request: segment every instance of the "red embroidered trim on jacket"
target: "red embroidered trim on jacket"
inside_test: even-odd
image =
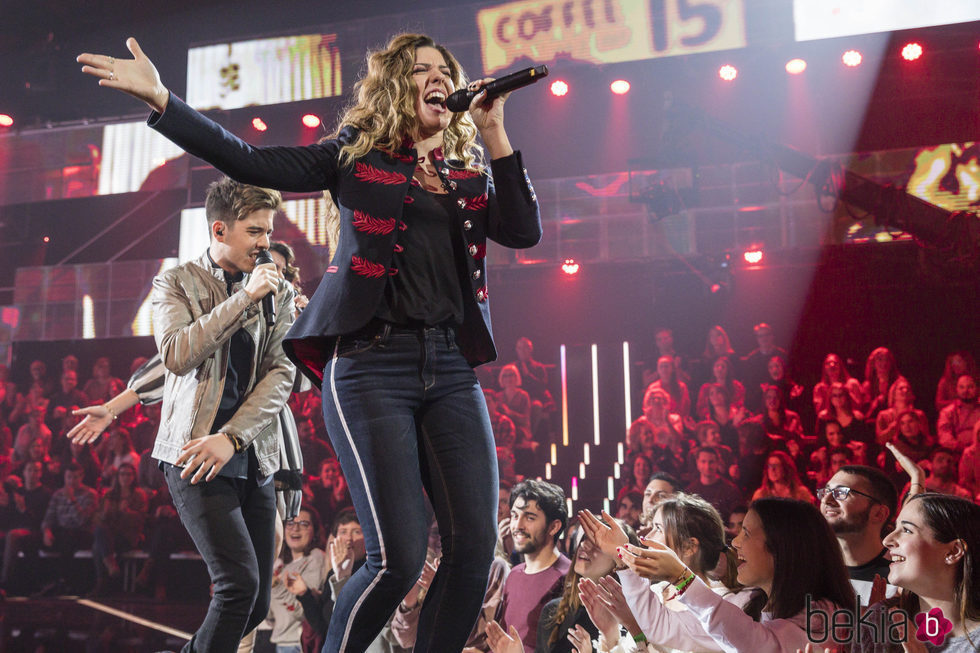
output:
[[[404,199],[404,204],[410,204],[414,202],[414,198],[409,195],[406,195]]]
[[[400,253],[404,251],[404,247],[401,245],[396,243],[393,249],[394,254],[395,253]]]
[[[396,152],[391,154],[391,157],[395,159],[400,161],[414,163],[417,161],[417,157],[410,154],[400,154]]]
[[[387,235],[392,233],[396,226],[396,220],[393,218],[378,218],[361,211],[355,210],[352,223],[356,230],[375,235]]]
[[[478,177],[482,174],[478,171],[469,169],[450,169],[448,176],[449,179],[466,179]]]
[[[485,258],[486,254],[486,243],[480,243],[476,244],[477,250],[473,257],[474,259],[479,260]]]
[[[358,256],[354,255],[352,259],[351,269],[357,274],[369,278],[380,278],[385,276],[387,272],[386,268],[382,264],[370,261]]]
[[[404,183],[406,179],[405,175],[392,171],[386,171],[362,162],[355,162],[355,176],[358,180],[370,183],[377,183],[389,185],[396,185]]]
[[[465,210],[482,210],[487,208],[488,200],[488,196],[484,193],[483,195],[466,199]]]

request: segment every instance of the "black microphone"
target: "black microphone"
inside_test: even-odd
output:
[[[445,104],[450,111],[457,112],[467,111],[473,98],[483,90],[487,90],[487,100],[492,99],[502,94],[531,84],[548,75],[548,67],[544,65],[525,69],[505,76],[488,83],[475,91],[464,88],[456,91],[447,98]]]
[[[268,292],[262,299],[262,309],[264,314],[267,327],[272,328],[276,320],[276,315],[275,292]],[[270,263],[274,264],[274,260],[268,250],[260,250],[256,258],[256,265],[266,264]]]

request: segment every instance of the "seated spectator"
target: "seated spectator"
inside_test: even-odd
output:
[[[745,405],[746,390],[743,384],[735,378],[731,360],[728,356],[720,356],[713,362],[711,379],[700,387],[696,407],[696,415],[701,416],[706,415],[709,407],[708,394],[709,389],[712,384],[719,384],[724,386],[730,395],[732,407],[738,408]]]
[[[144,527],[148,509],[148,495],[136,482],[136,468],[132,463],[122,462],[112,477],[111,484],[101,497],[94,518],[92,557],[95,568],[96,585],[92,592],[94,596],[101,596],[107,591],[109,579],[119,577],[120,569],[117,554],[138,548],[144,536]]]
[[[825,431],[824,424],[829,421],[836,421],[839,425],[845,443],[863,443],[866,448],[866,455],[873,457],[877,455],[877,448],[871,428],[864,420],[864,415],[858,411],[851,395],[842,383],[832,383],[830,391],[830,408],[820,412],[817,417],[817,433]]]
[[[935,445],[934,439],[922,432],[922,425],[916,410],[910,409],[900,414],[896,422],[898,426],[897,435],[889,444],[893,446],[901,453],[916,463],[928,460]],[[883,450],[878,457],[878,466],[885,471],[896,487],[900,487],[909,480],[900,463],[890,450]]]
[[[795,464],[788,454],[781,451],[773,451],[767,460],[766,471],[761,485],[752,496],[752,500],[769,497],[775,497],[790,498],[815,503],[814,497],[810,492],[800,481]]]
[[[15,463],[21,463],[28,459],[28,449],[31,443],[38,439],[43,440],[45,451],[50,451],[52,442],[52,433],[45,423],[47,411],[48,400],[42,398],[37,404],[30,406],[26,412],[27,422],[19,428],[14,441],[12,459]]]
[[[794,440],[800,442],[804,441],[804,433],[799,414],[785,407],[783,394],[777,386],[765,384],[762,388],[764,403],[764,408],[762,414],[762,423],[767,434],[776,435],[788,440]]]
[[[886,580],[889,572],[889,561],[880,538],[890,530],[892,519],[897,507],[898,499],[895,488],[886,476],[876,468],[859,465],[845,465],[817,492],[821,512],[837,538],[852,586],[861,599],[862,605],[869,605],[872,592],[872,585],[877,575]]]
[[[628,430],[626,441],[627,450],[631,453],[643,453],[652,461],[660,457],[659,451],[667,443],[679,437],[685,427],[679,414],[669,412],[670,397],[666,390],[651,385],[645,390],[642,407],[643,414],[632,423]]]
[[[925,489],[930,492],[934,492],[956,496],[972,501],[974,497],[973,493],[958,484],[958,455],[956,451],[945,447],[938,447],[933,452],[930,458],[928,470],[929,474],[925,481]]]
[[[714,361],[720,356],[734,357],[735,353],[733,349],[728,335],[724,328],[719,325],[713,325],[709,330],[706,339],[705,348],[702,357],[697,363],[697,372],[696,376],[697,380],[702,382],[711,378],[713,365]]]
[[[928,613],[939,608],[951,627],[940,647],[924,646],[914,635],[916,628],[914,623],[908,623],[904,630],[908,641],[889,647],[888,651],[916,650],[975,651],[980,638],[980,576],[974,571],[979,563],[977,557],[980,546],[980,507],[967,501],[949,496],[928,493],[916,495],[906,502],[898,517],[898,526],[882,540],[893,561],[888,574],[888,582],[903,589],[901,596],[872,606],[867,623],[878,623],[883,613],[899,606],[907,616]],[[860,633],[861,639],[851,649],[860,652],[882,651],[885,647],[874,643],[872,634],[865,625]]]
[[[940,412],[957,399],[957,385],[959,378],[965,374],[975,379],[980,378],[980,371],[973,356],[967,351],[957,351],[948,355],[946,359],[943,373],[938,383],[935,401],[936,411]]]
[[[561,596],[548,602],[542,610],[537,630],[536,651],[540,653],[571,653],[579,648],[572,645],[569,635],[579,636],[583,629],[590,640],[599,637],[599,631],[589,616],[580,596],[579,583],[583,578],[595,582],[614,574],[619,559],[603,552],[587,537],[581,537],[572,552],[573,564],[565,577]],[[620,522],[620,526],[626,534],[629,542],[638,545],[639,541],[632,526]]]
[[[68,585],[74,552],[91,546],[93,531],[93,520],[98,504],[98,496],[95,490],[82,484],[83,470],[77,465],[69,465],[64,472],[64,486],[53,494],[42,522],[42,540],[44,548],[55,552],[59,555],[54,562],[56,569],[55,581],[42,588],[41,594],[46,595],[65,592],[72,589]]]
[[[316,511],[319,517],[327,519],[332,524],[335,518],[341,511],[352,508],[352,501],[346,480],[342,473],[339,461],[332,457],[323,460],[319,466],[319,476],[304,486],[304,493],[307,498],[304,502],[313,507]]]
[[[78,387],[78,373],[72,370],[62,371],[60,382],[60,389],[49,397],[49,402],[48,406],[49,412],[47,424],[52,433],[60,435],[67,431],[66,427],[75,424],[70,411],[89,405],[89,399]]]
[[[731,448],[722,443],[721,432],[718,424],[710,420],[704,420],[696,424],[694,430],[695,434],[696,446],[690,454],[682,476],[686,478],[693,478],[696,474],[696,457],[698,450],[702,447],[711,447],[716,449],[721,453],[723,460],[722,468],[726,474],[735,460],[735,454]]]
[[[744,422],[749,419],[750,415],[744,407],[737,408],[732,406],[730,396],[725,386],[718,384],[711,384],[708,391],[709,407],[708,412],[700,417],[713,422],[718,426],[723,444],[734,450],[738,443],[737,428]]]
[[[823,411],[832,409],[831,398],[831,386],[835,383],[842,384],[851,399],[851,406],[855,408],[861,406],[864,402],[864,397],[860,382],[849,374],[842,359],[836,353],[830,353],[825,358],[823,363],[821,380],[813,389],[813,404],[815,413],[819,416]]]
[[[270,618],[273,624],[271,641],[276,647],[277,652],[301,651],[304,611],[303,605],[294,593],[289,590],[288,585],[300,579],[306,588],[321,588],[330,566],[325,553],[320,547],[322,543],[322,528],[318,513],[310,507],[302,507],[295,519],[285,522],[284,544],[273,575],[270,608]]]
[[[749,496],[761,485],[763,477],[766,471],[766,461],[770,453],[775,450],[785,450],[785,443],[779,438],[770,436],[766,434],[760,422],[756,420],[748,420],[739,425],[737,430],[738,446],[736,457],[736,463],[729,469],[729,476],[744,496]]]
[[[530,425],[531,413],[531,402],[529,394],[521,388],[522,378],[515,364],[508,364],[503,367],[498,376],[498,382],[502,389],[497,396],[497,406],[498,410],[513,421],[518,436],[516,446],[520,446],[526,443],[533,442]]]
[[[516,428],[513,421],[498,409],[498,405],[497,394],[494,390],[485,388],[483,391],[487,406],[495,442],[497,447],[502,446],[512,449],[516,441]]]
[[[0,364],[0,423],[7,422],[16,405],[17,397],[17,391],[16,384],[9,380],[9,369],[5,364]]]
[[[876,419],[877,414],[889,406],[888,398],[891,387],[901,376],[898,370],[894,355],[890,350],[884,347],[877,347],[868,357],[865,368],[865,379],[862,385],[864,404],[860,407],[868,420]]]
[[[924,412],[914,407],[915,396],[912,391],[911,385],[905,377],[899,377],[892,385],[888,392],[887,407],[879,412],[875,421],[876,438],[878,445],[882,446],[887,442],[892,442],[896,440],[899,432],[898,416],[906,411],[913,413],[920,423],[920,432],[929,438],[929,427],[928,420]]]
[[[972,444],[964,450],[959,463],[959,468],[958,481],[961,486],[971,492],[976,502],[980,504],[980,422],[974,426],[974,439]]]
[[[763,322],[755,325],[753,329],[758,347],[741,359],[740,376],[747,385],[746,405],[750,410],[757,412],[761,411],[763,406],[760,388],[762,384],[771,383],[769,366],[773,357],[778,357],[781,363],[788,359],[786,351],[776,345],[772,327]]]
[[[624,492],[620,492],[617,502],[617,506],[616,519],[620,520],[634,529],[640,528],[640,519],[642,511],[643,495],[636,491]]]
[[[37,568],[37,554],[42,542],[41,524],[53,492],[41,483],[43,465],[36,461],[27,461],[22,468],[22,484],[8,490],[0,490],[0,512],[4,513],[4,526],[0,528],[5,533],[1,534],[3,558],[0,573],[0,593],[29,593],[25,571]],[[22,553],[24,557],[22,564],[18,555]]]
[[[674,359],[674,366],[678,379],[689,384],[691,377],[684,360],[675,348],[673,332],[670,328],[660,327],[655,332],[655,343],[657,350],[657,355],[653,360],[653,364],[645,366],[643,372],[643,386],[648,387],[650,383],[659,379],[659,374],[656,369],[656,362],[661,357],[666,356]]]
[[[297,419],[296,428],[304,465],[309,469],[319,469],[319,465],[323,460],[335,457],[330,446],[317,435],[313,421],[309,419]]]
[[[716,508],[725,519],[734,507],[744,501],[741,490],[733,483],[722,476],[721,469],[722,460],[719,450],[709,447],[702,447],[697,454],[697,462],[698,478],[687,485],[686,491],[691,494],[699,495]]]
[[[642,507],[641,524],[646,521],[646,517],[652,518],[655,508],[663,501],[674,496],[678,492],[683,491],[683,486],[679,480],[666,472],[656,472],[651,477],[643,493],[642,502]]]
[[[801,404],[804,391],[804,387],[789,377],[786,360],[783,356],[775,355],[769,359],[767,368],[768,376],[764,382],[768,385],[774,385],[780,389],[784,405],[792,409],[799,414],[804,410],[805,406]],[[749,404],[750,410],[755,410]],[[759,410],[762,409],[761,400]]]
[[[961,452],[972,442],[973,429],[980,419],[980,404],[978,398],[977,386],[975,377],[964,373],[957,379],[955,400],[942,409],[939,415],[937,426],[938,441],[941,446]]]
[[[87,486],[97,490],[102,487],[102,465],[96,457],[91,445],[86,444],[82,444],[72,441],[66,453],[60,461],[62,467],[66,467],[73,463],[78,464],[83,469],[83,483]]]
[[[131,465],[135,471],[140,465],[140,454],[136,452],[131,440],[128,430],[117,426],[110,430],[107,441],[106,451],[102,460],[102,476],[103,485],[110,486],[118,468],[125,464]]]
[[[546,429],[547,412],[555,410],[555,402],[548,388],[548,371],[545,365],[534,359],[533,355],[534,347],[532,341],[526,337],[520,337],[516,344],[516,351],[517,359],[514,363],[517,367],[522,379],[522,388],[529,394],[532,403],[531,416],[531,429],[536,438]]]
[[[627,459],[622,471],[623,485],[617,495],[617,506],[621,497],[628,493],[633,492],[639,493],[641,496],[647,485],[652,474],[656,469],[653,462],[649,458],[642,454],[636,454]]]
[[[535,651],[539,619],[544,606],[553,599],[560,596],[564,579],[571,566],[570,560],[559,552],[557,542],[566,526],[568,517],[564,493],[560,487],[543,481],[527,480],[515,486],[511,494],[511,519],[510,530],[514,541],[515,551],[524,555],[524,562],[513,567],[505,582],[498,617],[504,629],[515,628],[527,652]]]
[[[691,415],[691,401],[687,385],[678,378],[672,357],[662,356],[657,361],[658,379],[648,387],[665,390],[670,397],[671,401],[668,408],[670,412],[678,414],[683,418],[689,419]]]
[[[100,357],[95,361],[92,371],[92,376],[83,387],[82,391],[90,400],[94,404],[103,404],[123,391],[127,387],[122,380],[111,375],[111,360],[107,357]]]

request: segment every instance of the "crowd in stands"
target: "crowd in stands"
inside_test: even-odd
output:
[[[496,387],[484,389],[496,443],[500,473],[499,540],[483,608],[468,645],[468,652],[793,650],[838,634],[809,618],[813,612],[856,609],[920,611],[939,606],[955,628],[940,651],[980,650],[980,605],[976,556],[980,550],[980,411],[977,362],[964,350],[949,354],[931,406],[925,405],[901,371],[901,357],[881,346],[869,353],[861,379],[853,377],[839,354],[825,355],[818,384],[808,389],[789,377],[789,363],[769,324],[755,326],[758,349],[738,357],[721,325],[710,329],[700,358],[678,354],[669,328],[654,333],[658,355],[644,374],[642,411],[624,435],[626,457],[612,515],[568,515],[563,489],[539,479],[556,412],[547,366],[535,359],[532,341],[520,338],[514,360],[499,367]],[[159,595],[170,553],[189,546],[151,452],[160,417],[159,406],[137,406],[119,416],[98,443],[77,446],[64,436],[77,421],[73,409],[103,403],[126,388],[107,357],[98,359],[82,387],[78,359],[69,355],[60,362],[33,360],[26,388],[11,383],[8,368],[0,366],[0,496],[1,590],[24,595],[72,592],[98,595],[120,589],[120,555],[144,550],[135,587]],[[295,392],[288,402],[297,426],[307,477],[300,516],[286,524],[266,636],[280,650],[318,651],[330,620],[333,596],[365,558],[363,538],[344,478],[325,431],[318,391]],[[420,606],[440,560],[440,539],[434,527],[425,567],[371,650],[411,651]],[[78,550],[91,550],[94,586],[73,587]],[[32,573],[42,552],[47,552],[46,576]],[[884,641],[857,650],[901,650]],[[932,396],[933,388],[918,388],[919,395]]]

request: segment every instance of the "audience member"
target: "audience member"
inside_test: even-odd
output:
[[[305,484],[304,490],[307,500],[303,502],[313,507],[322,520],[332,524],[336,516],[343,510],[352,508],[352,501],[346,480],[342,473],[339,461],[334,457],[323,459],[318,468],[319,476]]]
[[[870,353],[866,362],[862,390],[864,402],[861,407],[862,411],[869,420],[876,419],[878,413],[889,406],[889,392],[893,384],[902,376],[897,369],[897,364],[893,353],[885,347],[878,347]]]
[[[71,589],[68,585],[74,552],[91,546],[93,531],[93,520],[98,504],[97,491],[82,484],[83,470],[76,464],[67,466],[64,472],[64,487],[53,493],[42,522],[42,540],[44,548],[58,552],[55,581],[42,588],[42,594],[51,594]]]
[[[124,464],[129,464],[135,469],[139,467],[140,461],[140,454],[136,452],[127,429],[117,426],[111,428],[108,436],[106,448],[102,463],[103,485],[110,485],[117,470]]]
[[[521,376],[523,389],[529,394],[531,401],[531,426],[532,434],[538,436],[546,424],[547,412],[555,408],[554,400],[548,388],[548,372],[546,366],[533,358],[534,347],[532,341],[526,337],[520,337],[516,344],[516,353],[517,359],[515,363]]]
[[[825,357],[822,369],[821,381],[813,388],[813,404],[815,413],[819,416],[823,411],[831,409],[831,386],[835,383],[842,384],[849,395],[852,407],[860,407],[863,403],[864,397],[860,382],[849,374],[842,359],[836,353],[830,353]]]
[[[322,525],[318,514],[311,507],[302,507],[295,519],[284,523],[284,544],[273,574],[270,609],[270,619],[273,625],[270,641],[276,646],[277,653],[300,652],[302,644],[302,627],[305,609],[299,599],[289,588],[289,584],[298,584],[299,579],[306,588],[321,588],[330,565],[325,553],[320,547],[322,543]]]
[[[955,450],[943,447],[937,447],[932,453],[930,459],[929,474],[925,481],[925,487],[927,491],[958,496],[972,501],[974,497],[973,493],[958,484],[958,455]]]
[[[939,415],[937,426],[938,441],[941,446],[960,451],[966,448],[972,441],[973,428],[980,420],[980,406],[977,389],[976,378],[968,374],[963,374],[957,379],[956,388],[956,399],[943,408]]]
[[[835,382],[831,384],[829,396],[830,400],[830,407],[817,414],[817,433],[825,430],[824,423],[832,420],[838,423],[845,443],[862,443],[865,447],[865,457],[874,456],[877,452],[872,429],[864,420],[864,416],[858,409],[851,395],[842,383]]]
[[[889,479],[879,469],[861,465],[845,465],[838,470],[828,482],[817,490],[821,512],[837,538],[852,585],[863,606],[869,605],[874,581],[876,576],[886,579],[889,571],[889,560],[880,539],[890,531],[896,511],[898,500],[895,488]]]
[[[627,524],[634,529],[640,528],[640,520],[642,511],[643,497],[642,493],[632,490],[626,493],[621,492],[618,497],[616,518]]]
[[[136,482],[136,468],[132,463],[122,462],[112,477],[110,486],[102,496],[94,516],[92,556],[95,567],[96,585],[92,592],[96,597],[105,593],[110,578],[119,578],[120,568],[116,553],[136,549],[143,539],[145,522],[148,510],[148,495]]]
[[[0,592],[20,591],[27,589],[26,574],[17,572],[37,568],[37,554],[42,542],[42,533],[41,524],[53,492],[42,484],[42,464],[38,461],[29,461],[24,464],[22,471],[22,483],[7,492],[5,483],[0,495],[0,506],[6,501],[6,506],[0,509],[6,515],[2,549],[3,553],[2,568],[0,572]],[[17,559],[21,552],[24,556],[23,564]]]
[[[709,409],[708,392],[712,384],[719,384],[724,386],[730,395],[732,407],[738,408],[745,405],[746,390],[742,383],[734,378],[735,371],[732,367],[731,359],[727,356],[720,356],[713,362],[711,379],[701,386],[699,390],[696,407],[696,413],[699,417],[705,415]]]
[[[683,418],[690,418],[691,412],[691,402],[688,388],[686,384],[678,378],[673,357],[663,356],[657,360],[658,379],[648,387],[666,390],[671,399],[669,410],[673,413],[677,413]]]
[[[122,380],[111,375],[111,363],[109,357],[100,357],[95,361],[92,371],[92,376],[83,387],[82,392],[94,403],[103,403],[125,390],[126,386]]]
[[[975,502],[980,503],[980,421],[974,426],[974,436],[973,443],[965,449],[960,459],[959,466],[958,480],[959,484],[971,493]]]
[[[711,447],[702,447],[698,452],[696,460],[697,462],[698,478],[687,485],[686,492],[701,496],[717,509],[724,520],[735,506],[743,502],[742,493],[736,485],[722,476],[721,466],[722,458],[718,450]]]
[[[752,500],[769,497],[775,497],[790,498],[815,503],[814,497],[806,487],[801,483],[794,461],[787,453],[780,451],[773,451],[768,457],[762,483],[752,496]]]
[[[775,338],[771,326],[764,321],[755,325],[753,329],[758,347],[741,359],[741,367],[740,374],[746,385],[746,404],[749,409],[756,412],[761,411],[763,407],[760,386],[765,383],[771,383],[769,366],[773,357],[779,357],[781,362],[789,359],[786,351],[775,344]]]
[[[642,406],[643,414],[632,423],[627,431],[626,446],[629,452],[645,454],[651,461],[661,458],[660,450],[668,443],[679,437],[684,428],[682,418],[676,413],[669,412],[670,398],[668,391],[650,384],[645,391]]]
[[[737,408],[731,405],[731,399],[725,386],[718,384],[711,384],[708,390],[709,409],[707,413],[701,418],[714,422],[718,427],[723,443],[733,450],[737,448],[738,441],[737,428],[750,417],[745,407]]]
[[[901,413],[908,412],[914,413],[921,426],[920,430],[928,439],[929,435],[929,427],[928,420],[924,412],[914,407],[915,396],[912,391],[911,385],[905,377],[899,377],[892,384],[888,392],[887,408],[880,411],[875,419],[876,440],[879,445],[896,440],[899,432],[898,418]]]
[[[496,446],[512,449],[516,442],[516,428],[513,421],[498,409],[497,393],[493,389],[484,388],[483,391],[487,407]]]
[[[680,481],[673,476],[665,472],[656,472],[651,477],[643,493],[642,502],[642,510],[643,516],[652,516],[656,507],[665,500],[672,497],[677,493],[684,489]]]
[[[527,652],[534,653],[536,645],[538,624],[542,610],[547,603],[561,594],[564,578],[571,566],[570,560],[558,551],[558,540],[567,525],[568,517],[564,492],[560,487],[543,481],[527,480],[516,485],[511,494],[511,518],[510,529],[514,542],[515,551],[524,555],[524,562],[513,567],[504,585],[498,620],[505,629],[515,628]]]
[[[522,377],[516,365],[508,364],[503,367],[498,376],[498,382],[502,389],[497,395],[498,405],[498,410],[511,419],[515,426],[518,435],[517,445],[532,441],[532,435],[530,427],[531,409],[531,402],[529,394],[521,388],[522,382]]]
[[[805,436],[799,414],[787,408],[783,394],[776,385],[763,384],[762,388],[763,400],[762,424],[767,434],[779,436],[787,440],[802,442]]]
[[[974,358],[968,351],[957,351],[947,355],[942,375],[937,385],[935,404],[937,414],[957,399],[957,385],[959,378],[965,374],[975,379],[980,378],[980,371]]]

